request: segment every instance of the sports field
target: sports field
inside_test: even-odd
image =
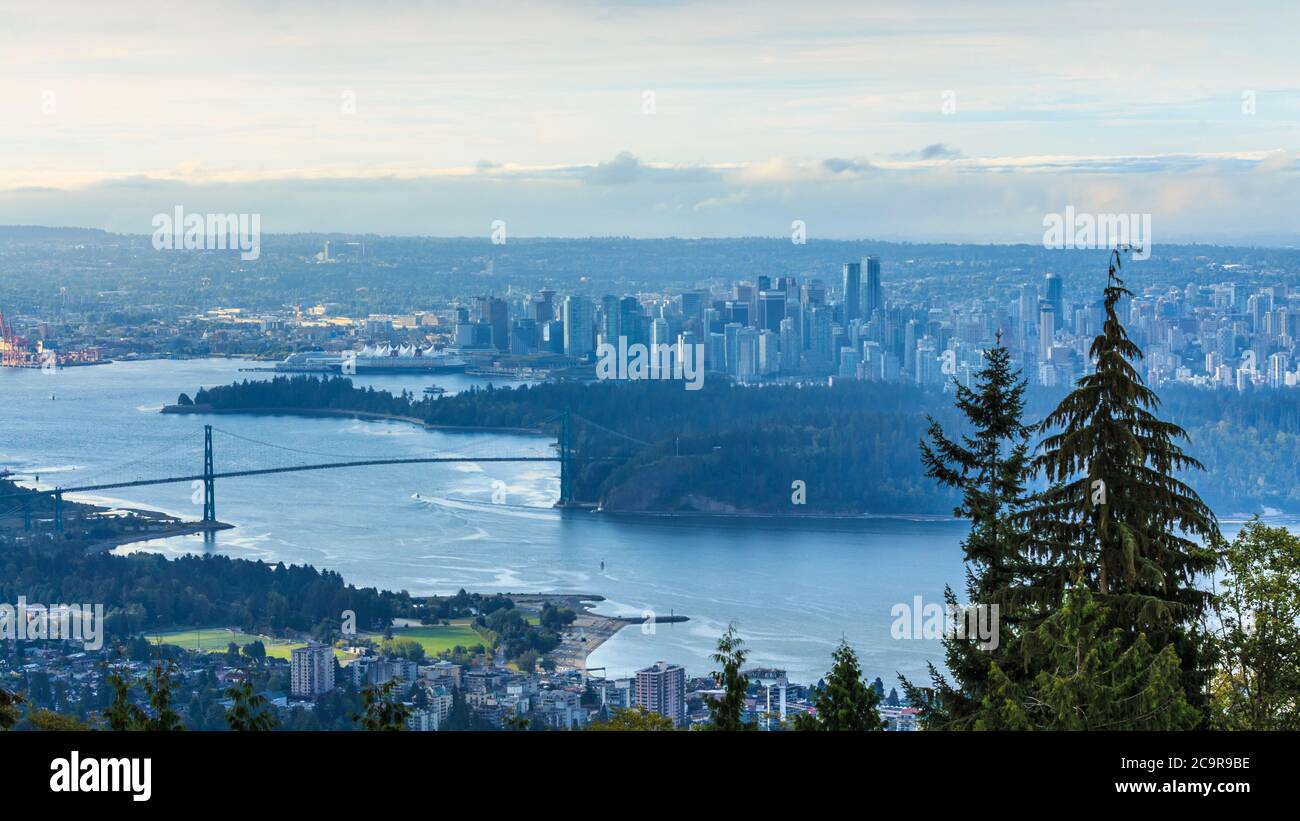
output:
[[[392,634],[394,638],[408,638],[419,642],[423,647],[427,656],[431,657],[458,645],[466,647],[488,643],[485,639],[473,629],[468,620],[455,620],[449,625],[423,625],[416,627],[393,628]],[[372,633],[365,636],[377,642],[383,641],[383,633]]]
[[[306,642],[295,642],[263,636],[249,634],[225,628],[202,628],[151,634],[146,635],[152,644],[168,644],[190,650],[198,650],[206,652],[225,652],[232,641],[241,648],[245,645],[257,640],[262,641],[266,649],[267,656],[281,659],[289,660],[293,649],[305,646]],[[349,660],[353,657],[335,648],[334,654],[341,662]]]

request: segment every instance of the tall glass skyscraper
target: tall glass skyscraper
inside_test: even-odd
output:
[[[571,295],[564,298],[563,309],[564,348],[566,355],[583,357],[594,351],[593,334],[593,310],[591,302],[581,295]]]
[[[861,316],[861,263],[843,263],[843,298],[844,302],[843,317],[845,325]]]
[[[880,270],[880,260],[874,256],[869,256],[864,259],[867,268],[865,318],[870,319],[875,311],[884,311],[885,305]]]
[[[1057,328],[1061,327],[1066,316],[1063,303],[1063,291],[1061,278],[1053,273],[1046,273],[1045,278],[1045,301],[1052,305]]]

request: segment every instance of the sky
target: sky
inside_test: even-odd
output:
[[[998,242],[1042,241],[1044,215],[1063,212],[1151,214],[1152,240],[1300,244],[1300,4],[1289,2],[970,3],[966,2],[525,2],[505,3],[321,2],[0,3],[0,224],[74,225],[147,235],[154,214],[185,211],[260,214],[263,232],[324,231],[486,237],[500,219],[511,236],[784,236],[801,220],[809,237]]]

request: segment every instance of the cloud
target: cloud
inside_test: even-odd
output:
[[[336,231],[442,236],[486,236],[494,219],[506,219],[512,236],[785,236],[793,219],[804,220],[810,238],[865,238],[994,242],[1040,242],[1043,214],[1060,212],[1068,205],[1091,213],[1152,213],[1156,241],[1229,242],[1259,236],[1300,237],[1291,215],[1300,210],[1300,169],[1294,152],[1261,152],[1257,154],[1078,157],[970,158],[871,162],[837,157],[822,159],[769,158],[760,162],[678,165],[646,162],[627,150],[605,161],[563,166],[534,166],[502,161],[483,173],[475,168],[383,169],[252,175],[209,170],[201,175],[130,175],[69,186],[0,189],[0,224],[76,225],[138,235],[149,234],[153,214],[170,212],[177,205],[203,213],[259,213],[265,232]]]
[[[871,170],[870,164],[853,160],[838,158],[829,158],[822,161],[821,166],[832,174],[860,174],[865,173]]]
[[[589,184],[596,185],[624,185],[632,183],[640,177],[642,169],[640,161],[634,156],[627,152],[622,152],[611,161],[599,163],[595,166],[582,170],[582,176],[584,181]]]
[[[962,156],[961,152],[940,142],[928,145],[921,149],[919,153],[920,158],[924,160],[941,159],[956,159]]]

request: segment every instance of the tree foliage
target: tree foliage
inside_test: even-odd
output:
[[[254,692],[251,680],[247,677],[241,682],[234,684],[226,690],[226,695],[232,702],[226,711],[225,716],[229,728],[233,731],[271,731],[277,726],[278,721],[265,696]]]
[[[360,729],[371,731],[402,731],[406,729],[406,722],[411,711],[394,697],[396,680],[391,680],[383,685],[365,687],[362,691],[363,705],[362,712],[353,716],[353,720]]]
[[[1188,704],[1181,682],[1180,660],[1172,644],[1155,651],[1142,632],[1131,638],[1124,629],[1114,627],[1100,599],[1084,584],[1076,584],[1066,592],[1062,608],[1042,622],[1024,641],[1042,653],[1042,669],[1030,681],[1019,681],[1005,673],[996,662],[990,664],[989,688],[976,714],[975,730],[1189,730],[1200,722],[1199,712]]]
[[[1130,642],[1141,632],[1158,652],[1171,644],[1183,665],[1182,683],[1190,703],[1204,706],[1204,641],[1195,626],[1210,604],[1211,594],[1200,584],[1214,570],[1219,536],[1213,512],[1176,473],[1201,466],[1178,445],[1187,436],[1181,428],[1154,415],[1160,399],[1145,384],[1133,365],[1143,353],[1127,336],[1116,307],[1129,293],[1119,276],[1120,252],[1113,251],[1104,296],[1105,322],[1089,349],[1095,370],[1084,376],[1040,425],[1045,434],[1033,463],[1050,484],[1016,520],[1030,532],[1024,582],[1014,593],[1019,601],[1046,617],[1062,607],[1065,592],[1077,576],[1097,594],[1115,626],[1123,629]]]
[[[1223,553],[1223,591],[1219,598],[1220,625],[1215,638],[1220,663],[1212,687],[1215,725],[1225,729],[1274,730],[1300,730],[1300,539],[1281,527],[1268,527],[1256,518],[1244,527]]]
[[[954,684],[930,664],[933,696],[923,699],[920,690],[904,678],[903,683],[911,701],[920,707],[922,725],[928,729],[969,729],[972,717],[986,690],[991,661],[1011,658],[1016,651],[1014,636],[1020,617],[1017,611],[1021,604],[1011,596],[1022,568],[1026,533],[1011,517],[1023,509],[1030,471],[1029,444],[1031,429],[1023,422],[1026,382],[1012,366],[1010,353],[998,338],[998,344],[986,352],[973,389],[956,383],[955,404],[965,418],[969,432],[959,437],[951,436],[931,417],[927,440],[921,443],[922,458],[928,475],[944,486],[956,489],[963,495],[953,515],[970,520],[971,527],[962,544],[966,568],[966,592],[971,605],[998,608],[1000,637],[994,652],[980,646],[977,636],[950,636],[943,639],[947,668],[956,680]],[[950,588],[945,590],[946,604],[955,611],[959,604]]]
[[[9,730],[21,717],[20,708],[24,701],[21,694],[0,689],[0,730]]]
[[[184,729],[182,718],[172,705],[178,687],[173,676],[176,669],[171,662],[158,663],[138,682],[124,670],[112,670],[105,680],[113,692],[112,704],[102,714],[110,729],[117,731],[178,731]],[[144,709],[132,699],[131,691],[137,684],[143,688],[149,709]]]
[[[855,651],[843,638],[833,654],[833,665],[814,697],[815,717],[804,714],[796,719],[796,729],[803,730],[847,731],[874,731],[884,729],[885,725],[878,714],[879,693],[864,680]]]
[[[710,658],[722,668],[712,674],[715,680],[723,691],[719,698],[709,699],[710,729],[728,731],[755,729],[755,724],[744,722],[743,717],[749,680],[741,671],[748,654],[743,641],[737,633],[733,622],[719,639],[716,650]]]
[[[593,731],[674,731],[674,724],[670,717],[638,707],[616,708],[610,711],[608,718],[591,722],[587,729]]]

